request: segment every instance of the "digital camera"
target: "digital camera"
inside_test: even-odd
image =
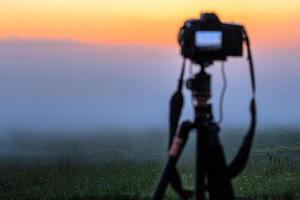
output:
[[[183,57],[190,59],[195,63],[203,65],[207,65],[211,64],[214,60],[225,60],[229,56],[243,56],[243,34],[244,30],[243,26],[236,24],[222,23],[216,14],[212,13],[202,13],[199,19],[193,19],[185,21],[184,26],[180,30],[178,38],[179,43],[181,47],[181,53]]]

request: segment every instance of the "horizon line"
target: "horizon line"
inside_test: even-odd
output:
[[[7,42],[49,42],[65,44],[75,44],[89,46],[99,47],[103,46],[110,47],[148,47],[153,48],[157,47],[164,48],[169,48],[174,49],[180,48],[179,44],[175,43],[150,43],[144,42],[146,43],[138,42],[104,42],[100,42],[84,40],[63,37],[59,38],[43,37],[26,37],[12,36],[10,37],[0,37],[0,43]],[[279,48],[286,49],[300,49],[300,45],[294,44],[296,45],[288,45],[290,44],[284,45],[276,45],[272,46],[264,44],[258,44],[252,41],[252,46],[253,48],[262,49],[281,49]]]

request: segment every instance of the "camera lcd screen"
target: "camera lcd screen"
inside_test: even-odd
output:
[[[196,31],[195,34],[195,46],[202,49],[209,50],[217,50],[222,48],[222,32],[220,31]]]

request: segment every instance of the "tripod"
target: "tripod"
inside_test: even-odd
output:
[[[229,200],[234,198],[229,175],[228,176],[223,150],[218,138],[219,126],[214,121],[212,111],[212,106],[209,101],[211,97],[211,76],[205,71],[205,67],[201,66],[200,72],[187,82],[187,87],[191,90],[195,104],[194,108],[195,110],[195,118],[194,122],[184,121],[180,127],[179,131],[173,140],[169,153],[169,157],[158,185],[155,192],[154,191],[153,199],[162,199],[164,193],[171,176],[174,174],[176,164],[180,156],[188,137],[189,133],[192,129],[196,129],[197,137],[196,154],[196,199],[204,199],[205,190],[208,189],[211,199],[224,199]],[[207,187],[205,180],[207,177]]]
[[[183,78],[185,67],[185,59],[184,59],[177,89],[171,99],[170,106],[170,132],[169,153],[168,160],[152,197],[153,200],[161,200],[169,183],[175,190],[179,194],[182,199],[188,199],[192,197],[192,192],[183,189],[178,171],[176,170],[176,166],[187,140],[190,131],[196,129],[197,136],[196,155],[196,183],[195,192],[196,200],[204,200],[206,190],[211,200],[234,200],[234,193],[231,183],[231,179],[235,178],[245,167],[249,157],[255,133],[256,125],[256,99],[255,97],[256,89],[254,68],[249,38],[245,29],[243,29],[243,39],[247,46],[247,49],[251,81],[252,97],[250,103],[250,109],[251,117],[250,126],[245,136],[237,154],[229,165],[227,165],[225,159],[222,147],[219,140],[218,133],[220,129],[217,123],[214,122],[212,111],[212,105],[210,104],[211,92],[211,76],[204,70],[213,62],[209,60],[205,62],[197,61],[201,68],[200,72],[187,82],[187,88],[191,91],[193,96],[195,117],[194,122],[185,121],[177,128],[183,104],[183,97],[182,93],[183,83]]]

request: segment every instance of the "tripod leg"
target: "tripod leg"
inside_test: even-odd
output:
[[[182,185],[182,182],[179,174],[177,169],[175,168],[172,175],[170,177],[170,184],[173,189],[179,194],[182,199],[187,199],[192,196],[192,192],[184,189]],[[177,109],[176,111],[176,108],[171,108],[170,121],[170,128],[169,147],[169,151],[172,145],[172,142],[174,138],[176,135],[176,130],[178,125],[179,117],[180,116],[175,113],[179,113]],[[174,98],[178,100],[178,94],[175,94],[172,100],[174,100]],[[174,102],[170,104],[173,105],[178,106],[178,102]]]
[[[182,151],[187,140],[189,131],[193,128],[193,125],[189,122],[184,122],[181,126],[178,133],[174,138],[172,145],[169,152],[169,157],[162,174],[161,177],[152,197],[153,200],[161,200],[163,197],[166,190],[168,184],[175,172],[176,168],[175,168]]]
[[[218,136],[219,128],[217,124],[213,123],[208,127],[208,140],[209,146],[208,144],[207,171],[208,189],[211,200],[224,200],[222,199],[230,200],[234,200],[234,195],[229,176],[222,146],[220,143]]]
[[[207,163],[207,153],[206,155],[207,149],[207,134],[200,133],[200,129],[198,129],[197,132],[198,132],[197,136],[196,151],[196,179],[195,188],[196,192],[195,197],[196,200],[204,200],[205,196],[205,171]]]
[[[179,174],[176,168],[174,169],[176,170],[174,170],[172,175],[170,177],[170,184],[171,186],[175,191],[181,198],[182,199],[188,199],[192,197],[193,196],[193,192],[189,190],[187,190],[183,188],[181,179]]]

